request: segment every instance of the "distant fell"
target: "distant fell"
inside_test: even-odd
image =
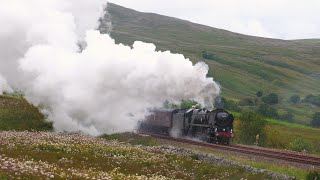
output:
[[[209,75],[221,84],[222,88],[222,95],[230,99],[239,100],[246,97],[254,97],[257,91],[263,91],[265,94],[273,92],[279,94],[283,103],[282,108],[286,109],[285,102],[294,94],[298,94],[302,97],[312,94],[319,94],[320,84],[320,39],[308,40],[285,40],[265,38],[245,35],[194,23],[188,21],[156,14],[140,12],[113,4],[109,3],[107,9],[108,12],[106,18],[112,22],[112,29],[111,36],[119,43],[130,45],[137,40],[155,44],[159,50],[170,50],[171,52],[183,54],[194,62],[203,61],[209,65]],[[299,120],[303,121],[303,113],[301,111]],[[310,116],[312,112],[320,109],[314,109],[306,116]],[[309,108],[304,106],[301,108],[306,110]],[[297,112],[300,107],[295,107]]]

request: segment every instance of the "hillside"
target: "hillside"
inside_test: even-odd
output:
[[[6,96],[0,95],[0,130],[4,131],[9,130],[26,131],[24,130],[31,131],[33,130],[38,131],[48,131],[53,130],[53,126],[52,122],[45,121],[45,117],[39,110],[39,109],[31,104],[25,99],[19,96],[5,95]]]
[[[107,8],[108,12],[108,19],[111,19],[113,25],[111,35],[118,43],[122,43],[130,45],[137,40],[153,43],[161,50],[170,50],[171,52],[183,54],[194,62],[200,61],[204,61],[210,66],[209,76],[213,77],[221,84],[223,92],[222,95],[230,99],[239,100],[245,97],[254,97],[257,91],[262,90],[265,94],[274,92],[280,95],[282,103],[278,108],[284,111],[290,111],[294,113],[298,122],[304,123],[309,121],[313,113],[320,110],[320,108],[302,104],[289,107],[287,100],[294,94],[299,94],[302,98],[310,94],[318,94],[320,87],[320,40],[298,40],[290,41],[284,40],[263,38],[243,35],[194,23],[187,21],[151,13],[144,13],[125,8],[114,4],[109,3]],[[208,59],[203,59],[203,52],[205,51],[212,56]]]

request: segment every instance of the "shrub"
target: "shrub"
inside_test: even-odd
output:
[[[206,52],[208,51],[203,51],[202,53],[202,57],[205,59],[211,60],[215,60],[217,58],[214,53]]]
[[[257,97],[262,97],[263,95],[263,91],[258,91],[256,94]]]
[[[306,180],[319,180],[320,178],[320,172],[314,171],[310,172],[309,172],[306,177]]]
[[[267,147],[278,148],[284,148],[287,146],[287,142],[288,143],[286,138],[282,136],[281,135],[280,131],[279,131],[273,128],[275,127],[270,126],[266,126],[265,130],[267,135],[266,145]]]
[[[180,108],[190,108],[194,106],[199,105],[197,102],[193,101],[182,101],[180,105]]]
[[[163,105],[163,108],[170,109],[174,109],[179,108],[179,105],[172,103],[168,101],[165,101]]]
[[[101,138],[103,138],[107,140],[120,140],[121,138],[121,134],[117,133],[113,133],[115,134],[105,134],[101,135]]]
[[[313,116],[313,118],[311,122],[311,125],[314,127],[320,127],[320,112],[316,112]]]
[[[245,144],[254,144],[256,140],[256,135],[260,134],[259,135],[259,143],[260,145],[264,145],[266,140],[266,134],[264,129],[266,125],[267,122],[263,117],[256,113],[252,112],[243,112],[240,117],[239,129],[239,133],[238,138],[239,136],[239,142]]]
[[[232,111],[239,112],[241,111],[241,109],[238,104],[238,103],[232,100],[228,100],[224,98],[216,98],[215,101],[215,105],[217,108],[221,108]]]
[[[302,101],[305,102],[318,106],[320,106],[320,95],[317,96],[313,95],[309,95]]]
[[[243,99],[239,102],[240,107],[241,106],[256,106],[257,102],[257,99],[252,98],[248,97],[247,97]]]
[[[158,146],[161,144],[158,141],[150,137],[139,137],[141,138],[136,138],[129,140],[129,143],[133,145],[151,146]]]
[[[299,103],[301,98],[300,97],[299,95],[294,95],[290,97],[290,101],[295,104]]]
[[[280,119],[285,121],[288,122],[294,122],[294,115],[290,112],[286,112],[288,113],[279,116]]]
[[[168,101],[165,101],[163,105],[164,108],[169,109],[185,108],[190,108],[194,106],[198,107],[196,108],[201,108],[201,106],[198,102],[190,100],[183,100],[180,105],[178,104],[172,103]]]
[[[303,151],[307,151],[309,152],[313,150],[313,148],[312,144],[300,138],[298,138],[296,139],[290,143],[289,142],[288,149],[295,151],[301,152]]]
[[[226,109],[231,111],[240,112],[241,110],[241,109],[238,104],[237,102],[230,100],[226,100],[224,107]]]
[[[191,159],[195,160],[199,160],[199,155],[197,154],[192,154],[191,157]]]
[[[279,98],[277,94],[273,93],[271,93],[264,97],[262,97],[262,101],[266,103],[266,104],[273,105],[278,104],[279,102]]]
[[[262,104],[258,107],[257,112],[261,115],[262,115],[266,117],[274,118],[278,118],[278,113],[276,109],[269,105],[265,104]]]

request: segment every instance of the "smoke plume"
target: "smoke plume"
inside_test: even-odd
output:
[[[213,100],[219,93],[220,88],[211,78],[207,78],[208,66],[203,63],[193,64],[181,54],[173,54],[168,51],[163,52],[157,51],[154,45],[136,41],[132,48],[115,42],[110,36],[93,29],[98,27],[98,20],[103,14],[103,9],[106,5],[106,1],[98,0],[13,0],[9,1],[1,0],[2,4],[0,8],[0,22],[2,26],[0,30],[0,92],[15,90],[23,91],[28,101],[40,107],[45,114],[53,121],[55,129],[59,131],[80,131],[94,135],[102,133],[120,132],[133,130],[139,120],[143,119],[148,107],[161,107],[164,101],[177,102],[184,99],[191,99],[197,101],[206,106],[212,106]],[[85,42],[86,46],[84,50],[79,49],[79,42]]]

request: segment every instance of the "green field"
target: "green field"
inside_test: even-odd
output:
[[[178,19],[150,13],[143,13],[139,12],[109,3],[108,8],[113,27],[111,35],[118,43],[122,43],[130,45],[137,40],[155,44],[159,50],[169,50],[175,53],[181,53],[190,59],[195,63],[199,61],[205,61],[210,67],[209,75],[221,84],[222,88],[222,95],[229,99],[239,100],[245,97],[253,97],[257,91],[261,90],[266,94],[273,92],[278,94],[281,98],[281,102],[278,108],[287,111],[294,112],[296,122],[304,124],[309,122],[314,112],[320,111],[320,107],[315,107],[304,104],[294,106],[288,103],[288,99],[294,94],[298,94],[302,98],[310,94],[319,94],[320,84],[320,40],[300,40],[288,41],[284,40],[263,38],[243,35],[223,30],[201,25]],[[204,51],[213,54],[213,58],[209,59],[202,59],[202,52]]]

